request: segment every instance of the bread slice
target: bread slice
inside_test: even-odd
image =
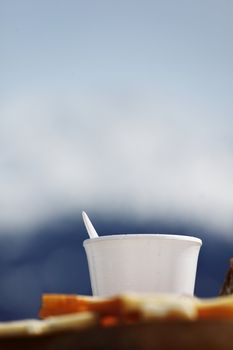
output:
[[[31,319],[16,321],[0,322],[0,338],[7,337],[12,337],[29,335],[31,336],[35,335],[48,334],[55,333],[68,330],[80,330],[92,327],[98,324],[99,321],[95,314],[91,312],[83,312],[75,314],[63,315],[54,317],[50,317],[45,320],[41,320]]]

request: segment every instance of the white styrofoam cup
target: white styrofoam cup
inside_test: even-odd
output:
[[[176,235],[152,234],[125,234],[123,235],[102,236],[97,238],[84,240],[84,246],[87,257],[92,289],[93,295],[100,296],[108,296],[120,293],[129,292],[160,293],[169,293],[193,295],[194,290],[198,257],[202,241],[195,237]]]

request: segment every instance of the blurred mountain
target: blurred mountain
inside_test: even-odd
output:
[[[37,317],[41,294],[46,292],[55,293],[68,293],[91,294],[87,263],[85,253],[82,245],[83,240],[87,238],[87,234],[81,220],[75,220],[71,218],[64,218],[57,222],[53,222],[32,232],[18,233],[1,232],[0,237],[0,316],[2,321],[8,320]],[[204,231],[201,228],[175,224],[171,226],[158,221],[149,222],[127,221],[123,219],[114,219],[104,222],[96,217],[95,224],[98,232],[102,235],[121,233],[171,233],[193,235],[202,239],[203,243],[199,259],[195,294],[200,297],[208,297],[217,295],[228,267],[228,260],[233,254],[233,241],[228,240],[218,233]]]

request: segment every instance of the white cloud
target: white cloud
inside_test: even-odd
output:
[[[0,228],[18,229],[31,226],[67,213],[78,215],[81,210],[85,208],[122,215],[130,214],[142,219],[160,217],[167,221],[181,220],[200,223],[225,232],[230,232],[233,224],[233,163],[232,126],[209,110],[191,100],[184,102],[179,96],[171,97],[155,91],[135,91],[129,94],[91,91],[85,91],[68,96],[45,94],[35,92],[18,94],[16,98],[6,99],[1,109],[0,130]]]

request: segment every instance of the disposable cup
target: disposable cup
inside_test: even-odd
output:
[[[116,294],[127,292],[160,293],[167,293],[193,295],[194,291],[197,265],[198,257],[202,241],[195,237],[176,235],[152,234],[126,234],[118,235],[104,236],[92,239],[88,239],[84,241],[84,247],[86,252],[93,295],[100,296],[110,296]]]

